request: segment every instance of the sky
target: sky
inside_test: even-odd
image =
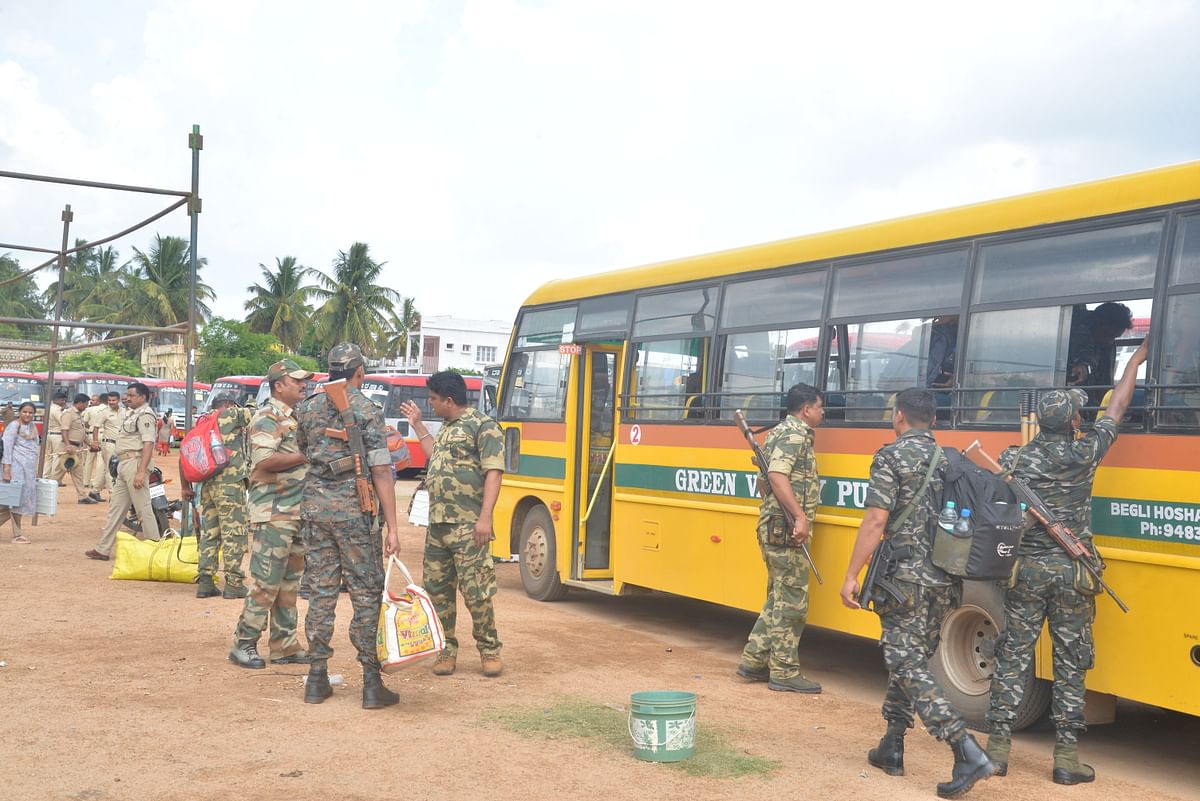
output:
[[[0,169],[187,190],[192,176],[187,137],[193,123],[201,127],[199,251],[209,262],[201,276],[216,290],[215,314],[241,319],[248,286],[284,255],[323,271],[354,242],[365,241],[384,268],[384,280],[427,314],[511,321],[522,301],[545,281],[693,255],[1200,159],[1200,0],[969,3],[957,2],[708,2],[704,0],[390,0],[386,2],[210,2],[113,0],[105,3],[0,0]],[[71,237],[97,239],[126,228],[170,204],[165,198],[0,179],[0,242],[58,247],[64,203],[75,211]],[[178,212],[115,243],[124,261],[158,234],[188,236],[188,217]],[[29,267],[46,257],[11,252]]]

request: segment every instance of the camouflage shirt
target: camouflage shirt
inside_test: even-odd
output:
[[[287,470],[272,473],[273,481],[265,483],[252,479],[249,488],[249,510],[251,523],[299,521],[299,511],[307,464],[302,463]],[[296,437],[297,422],[292,408],[272,396],[254,414],[249,427],[252,471],[260,462],[277,454],[294,454],[299,452]]]
[[[933,473],[926,491],[902,525],[896,531],[894,522],[917,493],[927,472],[937,444],[929,430],[912,428],[876,452],[872,462],[865,506],[883,509],[889,512],[888,536],[896,547],[910,546],[911,556],[900,561],[894,578],[925,586],[942,586],[952,584],[952,578],[931,562],[932,538],[929,523],[937,514],[936,501],[941,495],[945,462]]]
[[[296,440],[299,451],[305,454],[309,462],[301,497],[300,512],[302,520],[325,523],[334,523],[362,516],[355,483],[355,470],[351,459],[347,469],[334,473],[335,462],[353,456],[349,442],[325,435],[325,428],[344,430],[346,425],[326,394],[322,392],[307,397],[296,410],[297,423]],[[391,457],[386,445],[385,423],[382,410],[351,385],[347,390],[349,407],[362,434],[367,452],[367,464],[362,466],[368,477],[371,466],[391,465]]]
[[[1092,482],[1097,468],[1118,435],[1118,424],[1112,417],[1104,416],[1095,425],[1094,429],[1081,439],[1075,441],[1069,433],[1053,433],[1042,430],[1030,443],[1022,447],[1010,447],[1003,452],[1000,462],[1028,485],[1047,505],[1059,520],[1081,539],[1090,540]],[[1020,555],[1033,555],[1062,550],[1039,523],[1023,535],[1019,551]]]
[[[809,520],[813,520],[820,497],[820,487],[814,451],[814,430],[806,423],[793,415],[789,415],[768,433],[763,446],[763,453],[768,462],[767,472],[785,474],[790,482],[794,496],[799,502]],[[771,492],[766,492],[760,508],[760,523],[781,515],[782,511],[779,502]]]
[[[458,419],[444,422],[437,433],[427,469],[426,485],[430,498],[430,523],[475,523],[482,510],[484,478],[487,471],[504,469],[504,435],[498,424],[492,419],[473,408],[466,408]]]
[[[252,417],[252,410],[236,406],[230,406],[220,412],[217,423],[222,442],[229,456],[229,463],[217,475],[207,480],[212,486],[231,485],[245,482],[248,478],[249,462],[246,431]]]

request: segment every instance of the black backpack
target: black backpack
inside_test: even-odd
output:
[[[946,532],[938,526],[936,517],[930,522],[934,528],[933,563],[951,575],[969,580],[998,580],[1010,578],[1024,525],[1024,515],[1018,500],[1006,481],[1000,477],[977,466],[955,449],[944,449],[947,465],[944,473],[942,495],[937,508],[940,514],[947,501],[955,501],[957,510],[971,509],[971,534],[965,537]]]

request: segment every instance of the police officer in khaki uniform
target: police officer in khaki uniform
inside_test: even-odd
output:
[[[116,454],[116,443],[123,415],[120,394],[114,391],[109,393],[106,398],[105,411],[100,418],[99,433],[99,441],[101,452],[98,468],[99,477],[94,484],[98,490],[102,488],[111,491],[114,484],[114,480],[108,469],[109,462]]]
[[[141,520],[144,539],[158,540],[159,534],[156,521],[151,505],[148,487],[147,472],[150,466],[157,432],[157,414],[148,406],[149,389],[139,381],[128,385],[125,397],[128,409],[122,418],[116,443],[116,449],[119,460],[118,473],[110,498],[110,504],[103,534],[96,548],[84,552],[88,558],[103,561],[109,561],[115,542],[115,534],[132,502]]]
[[[92,397],[99,400],[84,410],[83,417],[88,439],[88,449],[84,462],[84,473],[90,497],[98,502],[102,500],[99,491],[105,484],[101,467],[103,450],[101,442],[101,433],[103,422],[109,411],[107,404],[108,397],[107,393]]]
[[[76,394],[72,405],[63,411],[60,420],[60,437],[62,441],[61,457],[51,478],[60,482],[66,473],[70,473],[80,504],[93,504],[97,501],[88,495],[88,481],[85,469],[85,464],[89,443],[82,414],[87,407],[89,399],[85,393]]]
[[[42,478],[50,478],[52,474],[57,468],[59,455],[62,450],[61,425],[61,417],[66,406],[67,395],[63,390],[55,393],[46,414],[45,430],[47,439],[45,453],[45,460],[42,473]]]

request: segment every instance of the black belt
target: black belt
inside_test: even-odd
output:
[[[117,440],[113,439],[106,438],[102,439],[103,442],[115,444]]]
[[[77,447],[82,447],[83,443],[81,442],[68,441],[68,445],[69,444],[74,447],[79,448]]]
[[[47,436],[60,436],[61,438],[61,432],[48,432]]]

